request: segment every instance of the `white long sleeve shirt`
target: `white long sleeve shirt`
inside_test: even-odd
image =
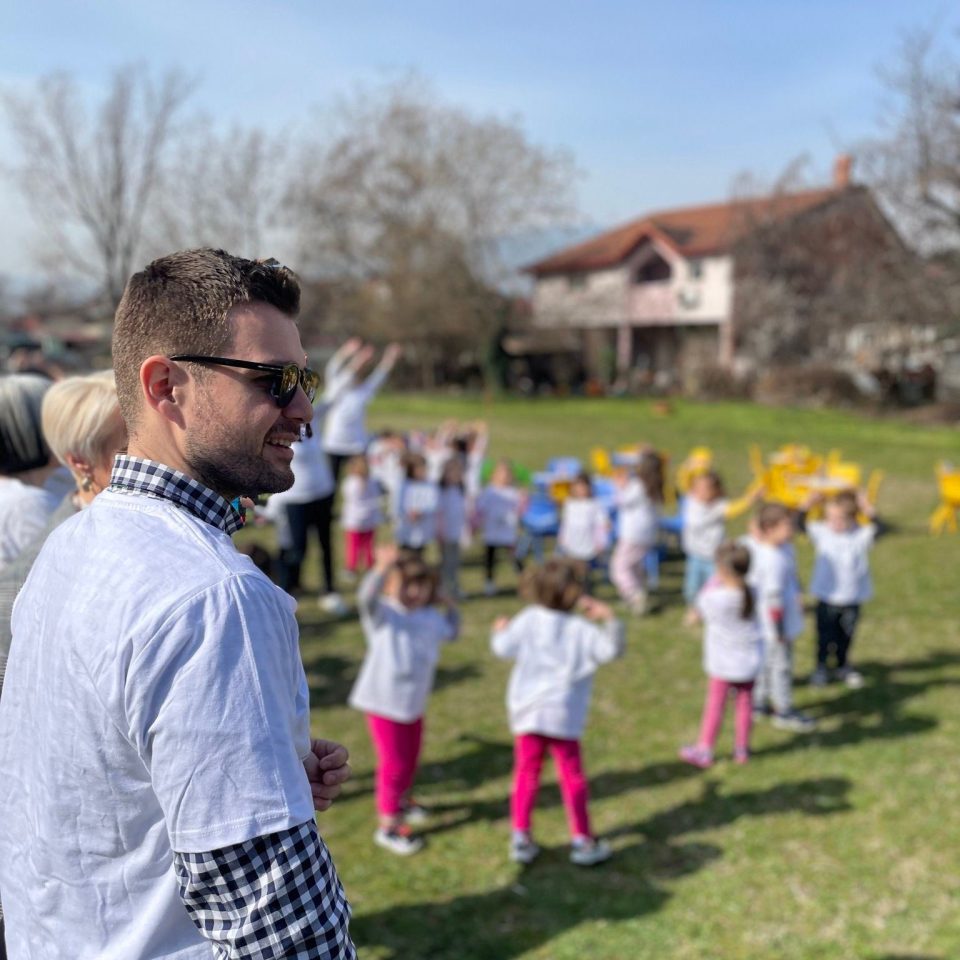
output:
[[[591,698],[593,675],[598,667],[619,657],[624,650],[624,630],[621,621],[611,620],[601,625],[594,624],[579,615],[552,610],[538,605],[530,605],[514,617],[504,629],[493,632],[491,639],[492,652],[499,658],[516,660],[508,685],[507,706],[511,731],[515,735],[530,733],[565,739],[579,739],[583,734]]]
[[[369,441],[366,425],[366,408],[389,374],[392,365],[382,361],[362,383],[352,383],[341,392],[330,408],[324,433],[324,447],[327,452],[340,455],[363,454]],[[344,374],[338,374],[338,383]]]
[[[381,506],[383,491],[379,483],[371,477],[364,478],[358,475],[348,475],[342,484],[341,518],[342,528],[347,531],[374,531],[383,521]]]
[[[416,548],[424,547],[436,539],[439,502],[439,491],[436,485],[427,481],[405,480],[398,493],[395,535],[398,545]]]
[[[587,561],[592,560],[601,555],[608,546],[610,527],[609,515],[605,507],[599,500],[592,498],[568,498],[563,505],[557,543],[563,553],[574,558]]]
[[[762,635],[755,615],[745,620],[742,615],[743,603],[743,591],[711,580],[696,598],[696,605],[704,621],[704,670],[709,677],[735,682],[746,682],[754,679],[759,672],[762,661]]]
[[[814,522],[806,524],[806,531],[815,551],[814,567],[810,585],[811,595],[826,603],[837,605],[858,605],[870,599],[873,591],[869,565],[869,553],[876,537],[876,526],[872,523],[842,531],[834,531],[825,523]]]
[[[706,502],[688,496],[684,502],[681,541],[684,554],[702,559],[713,560],[719,547],[724,540],[726,515],[729,504],[729,500],[723,499]]]
[[[660,512],[658,506],[649,496],[640,480],[632,478],[624,487],[617,489],[615,497],[618,513],[618,541],[623,543],[648,547],[652,546],[658,541]]]
[[[14,477],[0,477],[0,570],[9,563],[46,528],[49,519],[60,503],[60,498],[43,488],[26,484]]]
[[[439,504],[437,524],[438,541],[445,544],[461,543],[467,530],[467,499],[464,490],[457,486],[440,487],[439,494]]]
[[[358,594],[361,623],[367,646],[365,657],[348,701],[353,708],[403,723],[411,723],[424,715],[442,645],[456,639],[459,631],[459,616],[454,609],[445,613],[435,607],[408,609],[382,594],[384,579],[380,571],[373,571],[364,578]]]
[[[751,559],[747,582],[753,589],[756,598],[758,618],[763,634],[769,642],[778,637],[778,626],[772,614],[774,610],[780,610],[782,617],[782,634],[788,640],[793,640],[802,632],[804,627],[801,593],[794,552],[791,544],[775,546],[761,542],[748,535],[740,540],[750,551]]]

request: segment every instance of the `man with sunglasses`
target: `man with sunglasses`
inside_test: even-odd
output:
[[[347,902],[331,858],[316,828],[314,809],[327,809],[349,773],[345,748],[310,737],[308,699],[292,599],[272,584],[231,543],[240,519],[229,502],[237,496],[282,491],[293,482],[291,446],[310,419],[319,379],[307,366],[296,325],[300,289],[294,274],[274,261],[250,261],[214,250],[193,250],[158,259],[131,278],[117,312],[113,342],[118,398],[129,432],[128,454],[117,456],[110,488],[48,539],[14,608],[12,649],[0,711],[0,883],[11,955],[24,958],[172,958],[247,957],[354,958]]]

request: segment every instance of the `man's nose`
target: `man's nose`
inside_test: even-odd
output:
[[[283,411],[284,415],[290,419],[302,423],[309,423],[313,417],[313,408],[305,392],[302,387],[298,386],[293,398]]]

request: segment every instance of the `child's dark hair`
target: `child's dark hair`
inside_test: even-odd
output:
[[[428,585],[428,598],[425,605],[434,605],[438,599],[440,579],[438,570],[433,566],[425,562],[420,554],[412,551],[408,552],[401,550],[394,565],[403,584],[418,582]]]
[[[748,548],[733,541],[726,541],[720,545],[715,556],[716,565],[737,579],[743,592],[743,599],[741,609],[741,618],[750,619],[754,616],[755,606],[753,592],[746,582],[746,577],[750,567],[751,558]]]
[[[463,464],[457,457],[451,457],[444,465],[442,471],[439,486],[442,488],[455,488],[462,491],[465,490]],[[456,479],[451,479],[452,473]]]
[[[761,532],[767,532],[787,520],[792,520],[793,514],[789,508],[780,503],[768,502],[761,504],[756,514],[756,523]]]
[[[589,474],[584,471],[580,471],[574,478],[571,483],[571,487],[582,484],[586,486],[589,496],[592,496],[593,490],[592,480]]]
[[[427,470],[427,463],[426,459],[423,455],[416,453],[406,453],[403,460],[406,479],[416,479],[417,473]]]
[[[346,472],[351,475],[369,475],[369,464],[365,455],[360,454],[350,458],[347,462],[346,467]]]
[[[843,490],[831,497],[828,502],[836,506],[842,510],[849,521],[856,518],[859,512],[859,505],[856,494],[851,490]]]
[[[725,486],[722,478],[718,472],[711,469],[699,474],[698,477],[702,478],[710,484],[716,496],[722,498],[725,494]]]
[[[665,479],[663,458],[656,451],[646,450],[641,455],[637,468],[636,474],[650,500],[656,503],[662,503],[664,499],[664,491]]]
[[[575,606],[584,593],[582,565],[570,558],[556,557],[549,559],[542,564],[527,570],[522,577],[520,593],[528,601],[556,611],[568,612]]]

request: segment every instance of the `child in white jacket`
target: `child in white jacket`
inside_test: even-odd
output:
[[[417,769],[422,741],[424,714],[442,644],[455,640],[459,631],[459,614],[450,604],[443,610],[437,598],[437,572],[414,556],[399,560],[397,548],[391,546],[378,549],[375,569],[365,577],[358,594],[361,624],[368,647],[348,704],[367,715],[368,726],[377,757],[376,794],[379,826],[374,835],[375,843],[395,853],[405,855],[417,852],[424,843],[410,833],[407,820],[422,819],[426,812],[411,802],[410,793]]]
[[[586,565],[588,572],[608,548],[611,524],[607,509],[599,499],[593,496],[591,480],[587,474],[581,473],[571,483],[569,494],[563,504],[557,542],[558,549],[561,554],[579,560]]]
[[[494,623],[491,644],[495,656],[516,661],[509,683],[507,698],[510,727],[515,739],[515,767],[511,806],[513,830],[509,855],[515,862],[530,863],[540,851],[531,836],[531,824],[544,754],[549,750],[557,766],[572,836],[571,862],[588,867],[611,856],[609,845],[593,836],[588,815],[588,784],[581,767],[581,743],[590,701],[593,675],[598,667],[621,656],[624,646],[624,630],[608,605],[583,594],[576,563],[566,558],[553,558],[526,576],[525,592],[532,603],[512,619],[501,617]]]

